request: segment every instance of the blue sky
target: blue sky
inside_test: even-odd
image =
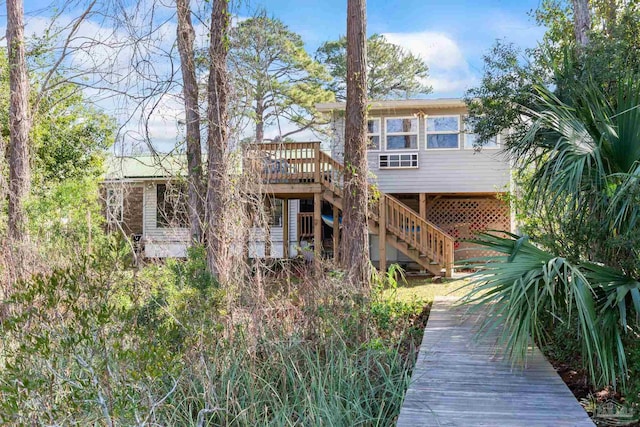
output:
[[[482,75],[482,57],[498,39],[504,39],[522,47],[533,47],[541,38],[545,30],[535,25],[528,13],[538,7],[541,0],[450,0],[446,1],[406,0],[395,1],[369,0],[367,6],[368,34],[381,33],[390,41],[400,45],[423,58],[430,67],[430,77],[427,82],[435,90],[428,97],[461,97],[468,88],[477,85]],[[270,15],[280,19],[292,30],[301,35],[309,52],[313,54],[323,41],[334,40],[346,33],[346,0],[234,0],[234,14],[241,18],[250,16],[262,8]],[[153,105],[154,113],[148,117],[153,141],[169,147],[182,138],[177,123],[184,113],[179,93],[167,95],[158,105]],[[140,90],[143,86],[128,69],[131,50],[112,52],[99,50],[93,55],[74,55],[73,60],[82,67],[86,64],[105,67],[109,73],[114,70],[125,77],[125,91]],[[142,135],[144,131],[140,121],[133,118],[131,111],[146,112],[144,107],[108,96],[105,100],[100,99],[100,93],[94,90],[86,90],[87,95],[108,112],[118,117],[130,117],[125,128],[129,141],[134,134]],[[61,0],[25,0],[26,36],[41,33],[47,27],[49,18],[54,12],[48,5]],[[160,1],[161,6],[156,11],[156,18],[164,23],[158,41],[167,51],[175,43],[175,21],[171,17],[174,12],[172,1]],[[124,30],[105,27],[104,22],[83,22],[80,32],[88,37],[108,40]],[[166,57],[158,57],[153,60],[153,67],[168,72],[172,70]],[[124,0],[147,13],[153,0]],[[200,44],[206,44],[206,28],[195,20],[196,31],[200,36]],[[59,19],[60,23],[70,22],[76,11],[70,11]],[[4,7],[0,12],[0,33],[4,33],[5,19]],[[267,137],[272,137],[275,129],[267,129]],[[114,4],[109,0],[103,0],[104,4]],[[204,0],[192,0],[193,5]]]
[[[465,89],[477,82],[482,73],[482,56],[492,45],[496,39],[505,39],[523,47],[533,47],[544,33],[544,29],[537,26],[528,13],[538,7],[541,0],[490,0],[486,1],[460,0],[437,1],[413,0],[388,1],[380,0],[369,0],[367,6],[368,34],[382,33],[395,42],[424,57],[432,70],[433,97],[461,96]],[[294,3],[286,0],[251,0],[243,3],[239,10],[239,15],[251,15],[252,11],[263,8],[271,15],[278,18],[303,37],[309,51],[313,52],[324,41],[335,39],[346,32],[346,0],[302,0]]]
[[[434,87],[433,97],[461,96],[467,88],[476,84],[482,73],[482,56],[492,45],[496,39],[505,39],[523,47],[532,47],[542,36],[544,29],[537,26],[528,13],[538,7],[541,0],[449,0],[445,1],[411,0],[388,1],[382,0],[369,0],[367,6],[368,34],[381,33],[394,42],[425,58],[432,71],[432,78],[430,82]],[[346,0],[232,0],[233,7],[238,16],[250,16],[258,10],[265,9],[269,15],[279,18],[292,30],[301,35],[309,51],[313,53],[322,42],[334,39],[346,33]],[[40,18],[52,12],[46,8],[53,0],[25,0],[27,21]],[[0,14],[0,26],[4,26],[4,16]],[[170,5],[170,1],[161,3]]]

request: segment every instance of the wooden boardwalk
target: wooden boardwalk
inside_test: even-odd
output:
[[[536,347],[525,368],[512,368],[510,362],[495,352],[494,340],[487,336],[479,340],[475,339],[479,316],[466,314],[464,308],[453,307],[454,300],[438,297],[433,305],[409,388],[406,394],[397,425],[402,427],[415,426],[528,426],[595,426],[551,365]]]

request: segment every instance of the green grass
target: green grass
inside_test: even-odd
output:
[[[468,282],[463,279],[443,279],[443,283],[432,283],[431,278],[407,278],[406,283],[402,282],[399,283],[397,289],[391,289],[385,290],[384,295],[390,298],[393,298],[394,291],[397,299],[406,302],[422,301],[425,303],[432,303],[436,296],[456,296],[460,297],[466,294],[466,290],[459,290],[460,287]]]

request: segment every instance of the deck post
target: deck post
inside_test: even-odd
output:
[[[334,261],[338,261],[339,241],[340,234],[339,213],[339,209],[335,206],[333,206],[333,255]]]
[[[285,198],[282,202],[282,206],[283,212],[282,210],[283,226],[283,258],[288,260],[289,256],[289,244],[290,240],[289,233],[289,200]]]
[[[379,239],[379,270],[384,273],[387,268],[386,243],[386,199],[384,194],[381,194],[379,202],[379,231],[378,235]]]
[[[445,244],[445,277],[450,278],[452,277],[453,263],[453,256],[452,256],[454,248],[452,243],[450,239],[446,239]]]
[[[316,142],[315,144],[314,142],[314,180],[316,183],[320,183],[321,181],[320,158],[320,142]]]
[[[321,213],[322,197],[321,193],[314,193],[314,218],[313,222],[314,234],[314,253],[316,258],[320,259],[322,252],[322,222]]]
[[[419,215],[423,220],[427,221],[427,197],[426,193],[419,193]],[[421,246],[425,248],[428,247],[426,240],[427,240],[427,231],[425,227],[421,227],[420,234],[419,232]]]
[[[421,218],[426,220],[427,202],[427,200],[426,193],[419,193],[419,214]]]

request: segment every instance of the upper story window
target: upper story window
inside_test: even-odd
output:
[[[414,117],[409,118],[387,118],[385,123],[386,125],[386,150],[400,150],[407,149],[418,150],[418,119]]]
[[[426,118],[426,149],[460,149],[460,116],[456,115],[448,115],[446,116],[431,116]]]
[[[123,221],[123,200],[124,202],[123,188],[119,187],[120,188],[108,188],[106,194],[106,210],[107,222],[110,224],[114,224],[119,223]]]
[[[368,119],[367,124],[367,131],[368,143],[367,148],[370,150],[380,150],[381,128],[381,121],[378,117],[374,119]]]

